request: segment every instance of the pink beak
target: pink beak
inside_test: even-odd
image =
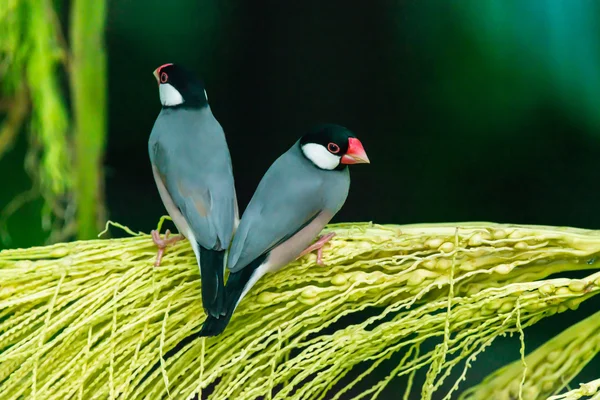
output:
[[[348,149],[345,155],[341,159],[341,163],[344,164],[370,163],[370,160],[369,160],[361,142],[355,138],[348,138]]]
[[[171,65],[173,65],[172,63],[168,63],[160,66],[153,71],[153,74],[155,78],[156,79],[158,84],[160,84],[160,77],[159,77],[161,69],[164,67]]]

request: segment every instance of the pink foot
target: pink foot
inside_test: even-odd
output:
[[[155,266],[156,267],[160,266],[161,260],[167,246],[183,239],[183,235],[174,236],[176,237],[169,238],[170,232],[168,229],[165,233],[165,239],[161,239],[158,230],[152,230],[151,233],[153,241],[157,246],[158,250],[156,259]]]
[[[335,236],[335,231],[327,234],[320,237],[316,242],[305,249],[297,258],[298,259],[307,254],[317,250],[317,265],[323,266],[324,264],[322,260],[322,256],[323,246],[328,242]]]

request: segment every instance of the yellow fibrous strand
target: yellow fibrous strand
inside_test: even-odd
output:
[[[0,398],[79,399],[110,398],[186,399],[201,391],[204,399],[317,399],[376,398],[394,378],[405,377],[404,396],[419,394],[423,399],[447,399],[466,390],[461,385],[473,361],[501,335],[516,334],[523,344],[527,327],[546,317],[573,309],[600,292],[600,274],[596,258],[600,253],[600,232],[572,228],[508,225],[481,222],[396,226],[365,223],[330,225],[326,230],[337,234],[324,250],[324,266],[318,266],[311,254],[260,280],[240,304],[228,328],[219,337],[197,339],[145,378],[148,371],[164,354],[190,333],[197,331],[205,318],[200,297],[201,284],[195,259],[187,240],[168,247],[160,267],[153,268],[157,249],[148,234],[122,239],[81,241],[44,247],[0,252]],[[527,354],[523,346],[521,359],[464,394],[474,398],[497,385],[519,399],[559,392],[569,381],[546,379],[537,372],[555,350],[565,368],[560,374],[572,378],[590,359],[590,350],[572,351],[580,342],[567,331],[546,347],[552,351]],[[356,394],[357,384],[385,362],[394,364],[383,379]],[[584,279],[547,278],[555,273],[589,269]],[[426,382],[419,388],[413,386],[414,375],[421,370]],[[591,338],[598,318],[580,328]],[[360,363],[360,373],[351,370]]]
[[[519,360],[500,369],[491,375],[481,384],[462,393],[460,400],[485,400],[489,399],[506,400],[517,398],[520,391],[523,399],[542,399],[563,400],[578,399],[585,395],[589,396],[595,394],[600,387],[600,379],[581,386],[580,388],[561,394],[555,393],[562,388],[556,385],[557,381],[567,383],[577,376],[583,367],[600,352],[600,311],[574,325],[535,350],[525,358],[525,362],[528,367],[529,372],[521,390],[520,385],[523,368],[523,362]]]

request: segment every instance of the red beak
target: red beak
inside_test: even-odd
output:
[[[370,162],[364,149],[361,142],[355,138],[348,138],[348,149],[345,155],[341,159],[341,163],[345,164],[371,163]]]
[[[172,63],[168,63],[160,66],[152,72],[155,78],[156,79],[158,84],[160,84],[160,77],[159,79],[161,69],[164,67],[171,65],[173,65]]]

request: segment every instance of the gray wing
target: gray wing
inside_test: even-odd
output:
[[[243,215],[232,244],[229,254],[228,268],[233,272],[239,271],[259,256],[268,252],[274,247],[286,240],[307,225],[322,211],[329,208],[330,199],[325,198],[327,191],[325,177],[321,171],[313,171],[314,167],[308,168],[293,158],[297,156],[288,152],[281,157],[271,166],[263,178]],[[333,214],[338,211],[345,199],[346,191],[336,206]]]
[[[164,132],[165,126],[155,126],[155,129],[163,129],[162,133],[149,143],[150,158],[174,203],[181,212],[193,233],[197,242],[207,249],[220,250],[226,249],[230,243],[237,211],[231,162],[224,134],[215,119],[214,123],[203,127],[192,125],[193,129],[199,131],[192,135],[179,133],[177,126],[171,125],[169,131]]]

